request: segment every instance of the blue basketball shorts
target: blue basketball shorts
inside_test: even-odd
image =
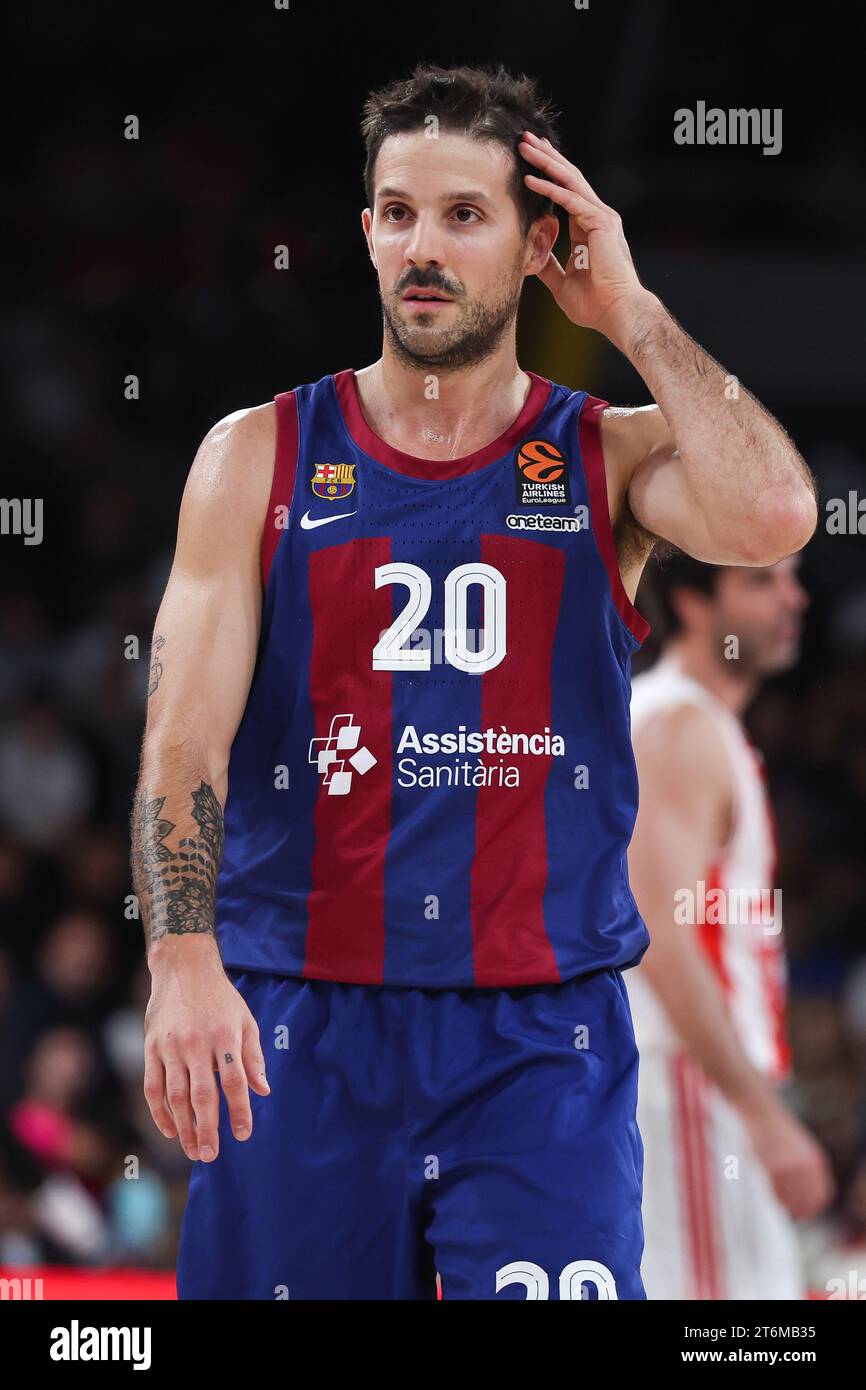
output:
[[[504,989],[432,989],[344,984],[228,969],[258,1024],[272,1094],[252,1097],[253,1134],[243,1143],[233,1137],[221,1092],[218,1159],[193,1167],[177,1260],[180,1299],[410,1300],[435,1298],[438,1272],[442,1299],[645,1299],[641,1277],[643,1148],[636,1121],[638,1058],[627,994],[620,970],[609,968],[561,984]]]

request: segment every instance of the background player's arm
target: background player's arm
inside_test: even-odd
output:
[[[230,748],[246,704],[255,663],[261,616],[260,548],[271,483],[274,454],[273,406],[263,406],[228,417],[209,431],[196,456],[183,494],[173,566],[154,629],[147,719],[132,824],[133,879],[143,918],[153,988],[145,1022],[145,1092],[155,1123],[169,1138],[177,1134],[191,1159],[217,1152],[218,1097],[213,1068],[218,1066],[236,1137],[245,1138],[251,1130],[248,1084],[265,1095],[264,1066],[255,1021],[222,967],[214,927],[215,885],[224,843],[223,815]]]
[[[727,753],[704,711],[683,705],[648,720],[636,733],[635,749],[640,781],[640,807],[629,855],[629,871],[633,890],[652,939],[639,968],[651,984],[686,1048],[740,1114],[779,1197],[796,1218],[811,1216],[825,1205],[831,1193],[830,1173],[822,1151],[743,1051],[728,1014],[719,985],[692,926],[675,922],[675,893],[686,888],[694,892],[727,839],[731,823],[733,790]]]

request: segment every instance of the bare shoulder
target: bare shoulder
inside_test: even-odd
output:
[[[233,554],[255,555],[263,533],[273,476],[276,433],[276,413],[273,401],[262,405],[238,410],[217,421],[202,439],[188,475],[181,505],[178,532],[178,552],[194,560],[200,569],[219,569]]]
[[[656,451],[671,446],[670,428],[657,404],[636,407],[609,406],[602,412],[601,433],[606,463],[616,482],[618,489],[624,494],[627,490],[634,472],[642,461]]]
[[[259,492],[266,482],[269,491],[272,477],[276,436],[276,411],[273,401],[260,405],[237,410],[217,421],[202,439],[191,468],[188,483],[204,500],[209,496],[230,496],[242,505],[246,498]]]
[[[712,717],[702,706],[687,701],[663,709],[643,721],[634,736],[634,749],[642,779],[650,775],[661,788],[667,788],[686,802],[708,790],[726,793],[732,790],[732,774],[727,749]]]

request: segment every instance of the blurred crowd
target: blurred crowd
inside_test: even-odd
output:
[[[143,1015],[150,987],[129,873],[127,828],[142,730],[151,626],[170,563],[180,490],[196,444],[216,418],[288,387],[375,356],[376,304],[356,226],[360,187],[346,185],[344,210],[329,186],[329,217],[316,217],[316,240],[292,222],[286,186],[274,186],[251,136],[212,113],[173,125],[170,137],[133,150],[85,128],[52,138],[18,180],[5,209],[21,267],[0,333],[7,454],[5,495],[45,498],[45,537],[38,547],[4,535],[0,632],[0,1265],[50,1261],[171,1266],[186,1192],[189,1160],[152,1125],[142,1094]],[[767,687],[749,717],[753,735],[766,757],[779,821],[795,1066],[794,1103],[831,1154],[839,1188],[836,1205],[803,1236],[813,1288],[851,1266],[866,1275],[866,862],[862,849],[866,782],[866,593],[862,536],[829,536],[823,527],[807,551],[803,572],[814,606],[801,666]],[[842,441],[821,435],[820,418],[797,440],[819,477],[824,498],[863,485],[863,460]],[[286,241],[305,274],[280,278],[273,270],[273,247]]]

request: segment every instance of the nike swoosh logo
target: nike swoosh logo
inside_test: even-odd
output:
[[[357,509],[350,513],[338,514],[315,519],[311,519],[308,511],[302,516],[300,525],[304,529],[312,529],[327,524],[336,520],[345,518],[356,514]]]

